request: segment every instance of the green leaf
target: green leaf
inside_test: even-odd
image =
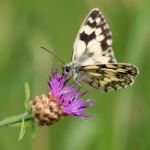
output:
[[[25,84],[25,100],[24,105],[27,112],[31,112],[31,109],[29,105],[30,97],[30,90],[29,85],[26,81]]]
[[[22,121],[20,131],[18,140],[20,140],[18,141],[22,140],[23,136],[24,137],[26,129],[25,120],[23,118]]]

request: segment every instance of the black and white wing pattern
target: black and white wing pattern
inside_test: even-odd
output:
[[[108,25],[104,17],[100,11],[98,10],[100,9],[94,8],[88,15],[85,19],[80,29],[74,44],[73,51],[72,59],[72,63],[76,66],[72,72],[73,72],[73,76],[74,78],[78,83],[83,82],[97,89],[105,91],[105,92],[113,90],[116,90],[120,88],[124,88],[133,83],[133,79],[132,78],[138,74],[138,69],[134,66],[130,64],[118,63],[117,62],[114,56],[114,54],[112,48],[112,35]]]
[[[106,21],[104,17],[100,11],[98,11],[100,10],[96,8],[92,10],[85,19],[80,29],[74,44],[73,50],[72,61],[83,66],[83,65],[100,64],[112,63],[116,63],[116,59],[115,59],[111,45],[112,45],[112,34]]]
[[[94,88],[101,90],[106,92],[114,90],[117,90],[121,88],[125,88],[133,83],[134,81],[132,78],[138,75],[138,71],[137,67],[134,66],[130,64],[123,64],[119,63],[113,64],[109,63],[111,64],[92,65],[84,66],[80,67],[80,72],[82,72],[82,81],[87,84],[93,87]]]

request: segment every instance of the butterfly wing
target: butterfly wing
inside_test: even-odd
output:
[[[138,74],[138,71],[136,67],[132,65],[128,64],[120,64],[116,62],[112,48],[112,35],[108,25],[104,17],[100,11],[98,10],[100,9],[94,8],[88,15],[85,19],[80,29],[74,44],[74,48],[72,58],[72,62],[71,64],[73,69],[72,70],[74,79],[78,81],[78,82],[82,81],[89,85],[90,85],[95,88],[98,89],[105,91],[118,90],[116,89],[127,87],[127,86],[132,84],[133,83],[133,79],[132,78]]]
[[[102,14],[99,10],[99,9],[96,8],[92,10],[85,19],[80,29],[74,44],[74,48],[72,58],[72,62],[78,64],[82,66],[86,65],[99,64],[114,63],[116,62],[111,45],[112,45],[112,35],[110,31],[109,27],[105,20],[103,15]]]
[[[98,89],[105,91],[105,92],[113,90],[116,90],[120,88],[124,88],[133,83],[133,79],[132,78],[137,75],[138,75],[138,70],[135,66],[128,64],[99,64],[101,65],[96,65],[82,66],[80,69],[80,70],[82,73],[82,81],[89,85],[90,85],[95,88]]]

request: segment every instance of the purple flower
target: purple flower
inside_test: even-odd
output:
[[[86,101],[82,99],[82,96],[86,94],[86,91],[85,93],[81,93],[76,89],[75,85],[71,85],[68,83],[69,81],[70,80],[65,77],[67,76],[61,75],[56,71],[50,78],[50,80],[48,82],[50,90],[51,96],[51,98],[55,99],[57,104],[60,106],[61,106],[63,113],[67,115],[76,116],[82,118],[88,117],[88,115],[84,114],[85,107],[86,108],[92,106],[92,101],[90,100],[86,100]]]

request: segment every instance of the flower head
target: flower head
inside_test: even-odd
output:
[[[31,102],[31,106],[34,117],[35,115],[36,122],[37,120],[40,125],[47,125],[52,124],[57,121],[61,118],[65,116],[74,116],[82,118],[88,117],[89,116],[84,113],[85,108],[89,107],[92,105],[92,101],[90,100],[83,100],[82,96],[87,93],[80,93],[76,88],[74,84],[72,84],[72,85],[68,83],[69,81],[66,76],[59,74],[57,71],[51,75],[49,80],[48,83],[50,91],[48,95],[43,95],[35,97],[35,99]]]
[[[48,83],[50,88],[51,94],[52,97],[56,98],[56,101],[59,106],[62,106],[62,111],[63,109],[64,114],[75,116],[83,118],[88,116],[89,115],[85,115],[84,112],[85,108],[90,106],[92,105],[92,101],[90,100],[86,100],[86,101],[82,99],[82,97],[85,93],[83,94],[78,91],[74,85],[69,85],[68,82],[70,80],[66,79],[66,76],[63,76],[56,72],[49,81]]]

